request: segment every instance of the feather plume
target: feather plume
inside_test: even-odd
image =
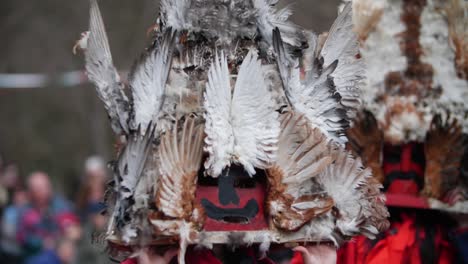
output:
[[[425,175],[425,182],[422,194],[431,198],[441,199],[446,192],[458,184],[458,180],[460,164],[464,151],[462,130],[460,125],[454,120],[450,121],[449,116],[444,123],[440,115],[436,115],[433,119],[428,133],[426,138],[425,147],[425,156],[426,160]]]
[[[120,81],[120,77],[113,63],[107,36],[101,14],[96,0],[90,0],[90,11],[89,34],[85,52],[86,70],[89,80],[95,85],[99,97],[103,102],[111,122],[112,128],[116,134],[129,133],[128,125],[129,111],[129,103],[127,98],[123,91],[123,85]]]
[[[160,177],[159,186],[156,198],[156,204],[159,210],[163,212],[166,216],[187,220],[192,214],[194,208],[191,202],[194,200],[195,194],[198,170],[200,169],[203,151],[203,124],[197,124],[198,120],[192,117],[187,117],[180,129],[176,123],[171,131],[165,133],[162,137],[159,149],[160,165]]]
[[[269,184],[269,188],[267,200],[268,209],[275,225],[279,228],[291,231],[296,230],[305,224],[313,218],[330,210],[334,203],[333,200],[317,187],[313,178],[320,174],[323,170],[333,162],[333,158],[330,154],[330,147],[324,135],[317,129],[312,129],[308,124],[307,120],[302,115],[291,113],[286,113],[281,116],[281,132],[279,137],[277,158],[275,164],[267,170]]]
[[[344,134],[344,130],[348,127],[349,123],[344,108],[340,103],[341,97],[336,91],[330,74],[338,67],[336,62],[326,68],[320,69],[316,69],[316,76],[307,80],[303,83],[300,78],[300,73],[299,60],[290,58],[283,44],[279,30],[275,29],[273,43],[277,58],[278,65],[286,96],[292,108],[297,111],[305,115],[313,127],[319,128],[329,139],[339,144],[343,145],[347,140]]]
[[[205,142],[209,157],[205,164],[208,174],[214,177],[219,176],[222,170],[233,162],[243,165],[249,175],[255,175],[255,168],[266,168],[274,159],[276,147],[277,136],[279,132],[279,124],[276,113],[273,108],[273,102],[265,84],[261,64],[254,52],[251,50],[244,59],[239,71],[233,94],[231,93],[230,76],[226,57],[221,52],[221,59],[217,55],[208,74],[208,83],[206,89],[204,106],[206,110],[206,126],[205,131],[207,135]]]
[[[164,101],[166,83],[171,65],[173,48],[174,46],[175,32],[169,28],[162,37],[161,44],[157,43],[154,48],[145,55],[136,65],[129,77],[129,81],[133,97],[133,109],[132,124],[134,128],[138,125],[145,127],[150,123],[157,124],[158,115],[160,111]]]
[[[367,236],[372,238],[380,231],[377,227],[387,228],[388,224],[387,220],[388,214],[384,201],[384,197],[380,192],[381,185],[373,179],[370,169],[364,169],[360,159],[356,159],[344,151],[338,149],[334,149],[336,157],[335,162],[326,168],[322,173],[317,176],[317,180],[329,196],[331,196],[335,202],[335,206],[338,211],[338,215],[336,223],[338,229],[343,236],[350,237],[362,233]]]

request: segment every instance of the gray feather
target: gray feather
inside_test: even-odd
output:
[[[302,81],[300,77],[300,72],[299,61],[291,56],[286,50],[281,38],[281,34],[278,28],[273,31],[273,46],[276,53],[278,66],[286,96],[292,108],[305,115],[313,127],[317,127],[330,139],[342,145],[347,141],[344,131],[349,125],[349,121],[346,116],[346,113],[340,103],[341,97],[336,91],[331,75],[337,67],[337,61],[324,68],[322,63],[318,61],[314,77]]]
[[[128,133],[129,102],[123,91],[123,85],[120,81],[119,75],[113,63],[108,41],[101,14],[96,0],[91,0],[90,4],[90,19],[89,26],[90,33],[85,54],[87,75],[90,80],[95,86],[99,97],[103,102],[111,122],[111,126],[116,134]]]
[[[114,166],[114,176],[116,184],[115,189],[117,193],[117,200],[114,215],[118,227],[126,223],[126,219],[130,209],[130,206],[134,203],[135,190],[141,178],[144,167],[150,151],[152,147],[152,141],[154,134],[154,127],[150,124],[145,131],[147,131],[145,135],[141,135],[140,128],[132,133],[129,137],[127,144],[121,152],[116,164]]]

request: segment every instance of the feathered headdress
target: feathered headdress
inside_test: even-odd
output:
[[[290,12],[287,8],[276,12],[274,0],[231,1],[209,0],[163,0],[157,26],[154,31],[154,41],[130,73],[128,88],[122,83],[114,67],[97,0],[91,0],[90,29],[79,43],[85,51],[87,72],[106,108],[114,131],[124,139],[114,166],[115,178],[109,201],[111,218],[107,235],[111,242],[124,245],[170,244],[178,240],[182,249],[191,244],[231,243],[233,237],[241,238],[241,243],[304,241],[332,241],[337,244],[360,233],[372,237],[387,227],[387,214],[379,184],[372,179],[370,169],[364,168],[359,158],[351,155],[344,149],[345,131],[360,104],[359,85],[363,78],[363,65],[358,55],[358,36],[352,32],[351,6],[346,6],[327,35],[316,36],[306,32],[287,21]],[[265,174],[264,200],[251,200],[242,208],[223,207],[223,202],[200,201],[203,192],[198,182],[202,180],[230,187],[245,178],[260,180]],[[249,232],[219,230],[210,233],[205,225],[208,220],[229,223],[229,218],[213,218],[212,215],[242,215],[243,210],[249,211],[241,225]],[[266,223],[263,227],[248,227],[252,216]],[[231,202],[244,201],[242,197]]]
[[[466,15],[468,6],[466,1],[460,0],[422,2],[418,1],[382,1],[354,0],[352,4],[354,21],[356,26],[354,30],[362,37],[361,54],[368,66],[367,83],[363,87],[363,106],[374,114],[385,133],[385,140],[393,144],[399,144],[411,141],[423,141],[434,116],[439,114],[457,119],[464,132],[468,133],[467,104],[468,99],[467,64],[468,40],[466,30],[467,19]]]
[[[362,157],[366,165],[372,168],[379,181],[384,182],[385,178],[382,169],[383,145],[402,145],[412,142],[424,143],[424,151],[422,155],[425,161],[423,195],[432,198],[443,199],[449,191],[457,188],[464,179],[460,179],[460,164],[466,145],[463,135],[468,133],[468,87],[467,68],[468,36],[466,32],[468,8],[466,1],[460,0],[438,1],[386,1],[352,0],[354,25],[354,29],[359,35],[362,42],[360,46],[361,55],[368,65],[367,82],[363,87],[363,106],[353,128],[348,131],[350,141],[349,148]],[[463,200],[468,198],[466,187]]]

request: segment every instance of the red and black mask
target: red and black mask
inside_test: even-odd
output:
[[[424,169],[425,165],[424,150],[423,144],[415,143],[410,143],[399,146],[386,145],[384,149],[384,160],[383,169],[385,176],[384,189],[389,193],[399,193],[404,194],[417,195],[424,185]]]
[[[234,165],[223,170],[222,174],[218,178],[214,178],[201,175],[199,177],[196,195],[196,200],[201,204],[205,211],[206,217],[204,228],[207,231],[234,231],[267,229],[268,225],[264,213],[264,209],[266,184],[265,182],[266,178],[263,170],[257,170],[256,175],[251,177],[247,173],[241,166]]]

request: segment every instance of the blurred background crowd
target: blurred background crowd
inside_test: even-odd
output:
[[[45,86],[31,89],[2,86],[2,74],[43,74],[47,76],[54,76],[83,69],[83,58],[72,54],[71,49],[88,24],[88,1],[54,0],[29,1],[1,0],[0,5],[0,81],[0,175],[0,263],[110,263],[100,236],[107,220],[101,213],[104,208],[102,202],[106,183],[110,177],[106,162],[113,158],[113,139],[104,110],[91,85],[86,83],[70,86],[52,82]],[[118,69],[129,69],[138,53],[144,50],[146,29],[155,21],[159,3],[154,0],[101,0],[100,4],[107,27],[115,63]],[[293,20],[308,29],[320,32],[328,29],[336,16],[339,0],[284,0],[279,5],[291,4],[294,11]]]
[[[108,176],[105,162],[99,156],[92,156],[86,160],[80,186],[75,186],[77,189],[76,196],[72,201],[54,191],[50,176],[46,172],[40,171],[31,172],[23,178],[17,164],[0,162],[0,194],[1,226],[0,257],[2,263],[51,264],[82,263],[110,263],[99,237],[106,224],[106,218],[102,212],[104,208],[102,201]]]

